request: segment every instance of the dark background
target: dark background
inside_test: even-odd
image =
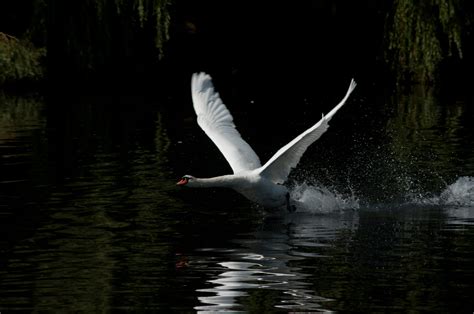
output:
[[[170,17],[168,41],[164,42],[160,53],[153,40],[157,32],[152,12],[143,24],[137,16],[137,1],[127,1],[118,13],[113,1],[85,1],[31,0],[19,2],[3,2],[0,6],[0,31],[22,38],[26,37],[38,46],[47,46],[46,64],[49,82],[64,88],[127,90],[136,89],[141,91],[182,89],[192,72],[204,70],[223,80],[244,80],[252,88],[278,90],[283,88],[301,91],[312,89],[317,82],[324,88],[345,82],[351,77],[394,86],[396,74],[385,53],[388,46],[387,37],[398,1],[304,1],[290,4],[267,2],[237,1],[170,1],[166,7]],[[472,5],[470,1],[446,0],[446,5],[453,5],[458,10],[457,23],[461,24],[463,58],[449,52],[447,36],[437,23],[438,38],[442,44],[445,56],[438,68],[437,81],[454,86],[469,86],[472,67]],[[424,4],[419,7],[428,16],[437,16],[436,5],[428,8]],[[150,6],[153,0],[143,1]]]

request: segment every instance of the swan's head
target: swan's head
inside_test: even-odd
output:
[[[181,179],[177,184],[178,185],[182,186],[186,185],[191,182],[195,180],[195,177],[194,177],[190,175],[184,175]]]

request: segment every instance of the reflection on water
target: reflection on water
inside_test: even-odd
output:
[[[320,160],[309,153],[304,163],[312,170],[292,191],[312,205],[310,209],[292,214],[264,212],[232,192],[216,190],[179,190],[174,183],[177,175],[197,160],[205,159],[205,165],[193,165],[204,173],[221,157],[218,153],[196,156],[188,152],[200,152],[202,144],[192,128],[175,128],[171,111],[140,97],[110,97],[49,99],[0,95],[0,311],[21,310],[28,312],[116,312],[177,312],[210,311],[281,312],[300,311],[383,312],[387,311],[470,312],[474,309],[474,247],[472,129],[472,119],[466,104],[455,102],[443,109],[438,98],[417,94],[390,100],[399,105],[392,116],[380,150],[357,129],[355,133],[368,147],[346,141],[348,158]],[[309,180],[333,173],[333,185],[316,184]],[[185,160],[177,139],[187,139]],[[325,137],[329,143],[336,143],[334,132]]]
[[[4,145],[9,141],[32,135],[33,132],[38,130],[43,126],[45,121],[41,113],[43,109],[43,102],[38,96],[22,97],[17,97],[6,94],[0,90],[0,140]]]
[[[43,136],[45,120],[42,115],[43,105],[41,98],[32,96],[30,97],[19,97],[11,96],[0,91],[0,198],[8,201],[11,206],[21,206],[23,196],[31,193],[31,181],[35,181],[43,170],[41,159],[43,152],[42,148],[44,143]]]
[[[472,207],[451,207],[446,210],[446,212],[449,218],[447,222],[454,225],[459,226],[463,229],[465,225],[474,225],[474,207],[470,206]]]
[[[362,209],[358,212],[348,212],[342,215],[323,216],[303,213],[281,218],[268,218],[259,229],[249,234],[238,234],[226,249],[213,247],[197,248],[189,257],[188,271],[208,279],[195,289],[199,303],[194,309],[198,311],[230,311],[259,312],[280,310],[291,311],[324,311],[328,310],[345,311],[376,311],[382,309],[404,309],[434,311],[470,309],[474,305],[469,297],[473,290],[474,253],[472,246],[474,231],[471,219],[459,215],[466,215],[466,208],[434,207],[410,205],[393,210],[390,206],[384,209]]]
[[[1,157],[9,161],[2,164],[2,201],[2,251],[0,275],[0,289],[2,297],[0,308],[42,311],[46,309],[97,312],[110,311],[110,305],[127,308],[156,307],[164,301],[154,297],[163,288],[156,288],[154,282],[169,272],[169,256],[175,254],[169,244],[158,239],[175,237],[172,227],[175,222],[167,216],[174,208],[167,192],[174,187],[168,184],[167,173],[162,167],[169,142],[159,113],[138,112],[127,116],[127,120],[152,125],[153,136],[143,140],[140,127],[127,130],[122,139],[115,147],[110,144],[112,133],[117,135],[116,130],[101,129],[103,125],[113,128],[111,119],[121,118],[114,113],[108,116],[93,104],[83,104],[64,116],[44,116],[44,105],[41,101],[13,97],[2,103],[1,119],[2,151],[9,151]],[[39,167],[43,167],[34,179],[28,171],[18,169]],[[26,171],[24,180],[14,180],[9,177],[21,178]],[[64,155],[55,150],[63,148]],[[124,125],[116,125],[123,132]],[[75,134],[79,128],[84,134]]]
[[[409,94],[400,93],[391,97],[390,104],[395,108],[395,112],[388,124],[388,131],[391,135],[392,141],[392,147],[396,157],[406,169],[403,174],[410,179],[401,180],[409,191],[428,192],[444,188],[451,181],[462,175],[468,175],[474,173],[474,155],[473,150],[469,148],[474,139],[474,130],[472,124],[465,122],[473,118],[469,106],[464,102],[436,97],[436,89],[416,86],[413,92]],[[465,169],[468,173],[460,172],[460,164]]]
[[[197,292],[205,295],[198,298],[202,304],[194,308],[199,311],[251,311],[260,312],[265,310],[270,311],[275,307],[280,309],[307,311],[320,310],[326,301],[331,300],[317,294],[309,280],[310,275],[303,269],[292,264],[297,261],[324,258],[320,250],[331,245],[338,235],[341,229],[353,231],[357,228],[357,215],[354,211],[341,216],[317,216],[305,213],[279,218],[268,219],[263,225],[261,230],[245,235],[234,241],[236,248],[230,251],[207,248],[199,248],[195,264],[197,270],[214,270],[212,276],[205,284],[206,288],[199,288]]]

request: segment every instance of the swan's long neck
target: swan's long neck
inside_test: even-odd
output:
[[[209,178],[195,178],[192,182],[190,181],[188,185],[190,187],[204,188],[219,187],[223,187],[230,188],[234,187],[235,182],[234,178],[235,179],[233,175],[223,175],[225,176],[221,176]]]

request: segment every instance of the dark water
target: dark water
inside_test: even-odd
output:
[[[305,201],[309,209],[291,214],[266,212],[230,191],[178,189],[173,183],[183,174],[210,176],[228,172],[227,164],[195,124],[190,102],[170,101],[163,103],[142,97],[80,97],[74,95],[59,99],[0,93],[0,312],[7,313],[13,310],[67,312],[222,311],[270,312],[311,311],[425,311],[471,313],[474,309],[474,116],[472,98],[446,99],[430,91],[417,90],[407,95],[392,92],[376,97],[363,97],[363,90],[333,119],[329,132],[309,150],[292,177],[293,195]],[[320,110],[301,100],[304,117],[274,113],[273,121],[256,122],[262,115],[232,109],[239,128],[264,159],[309,126],[308,117],[320,117]]]

